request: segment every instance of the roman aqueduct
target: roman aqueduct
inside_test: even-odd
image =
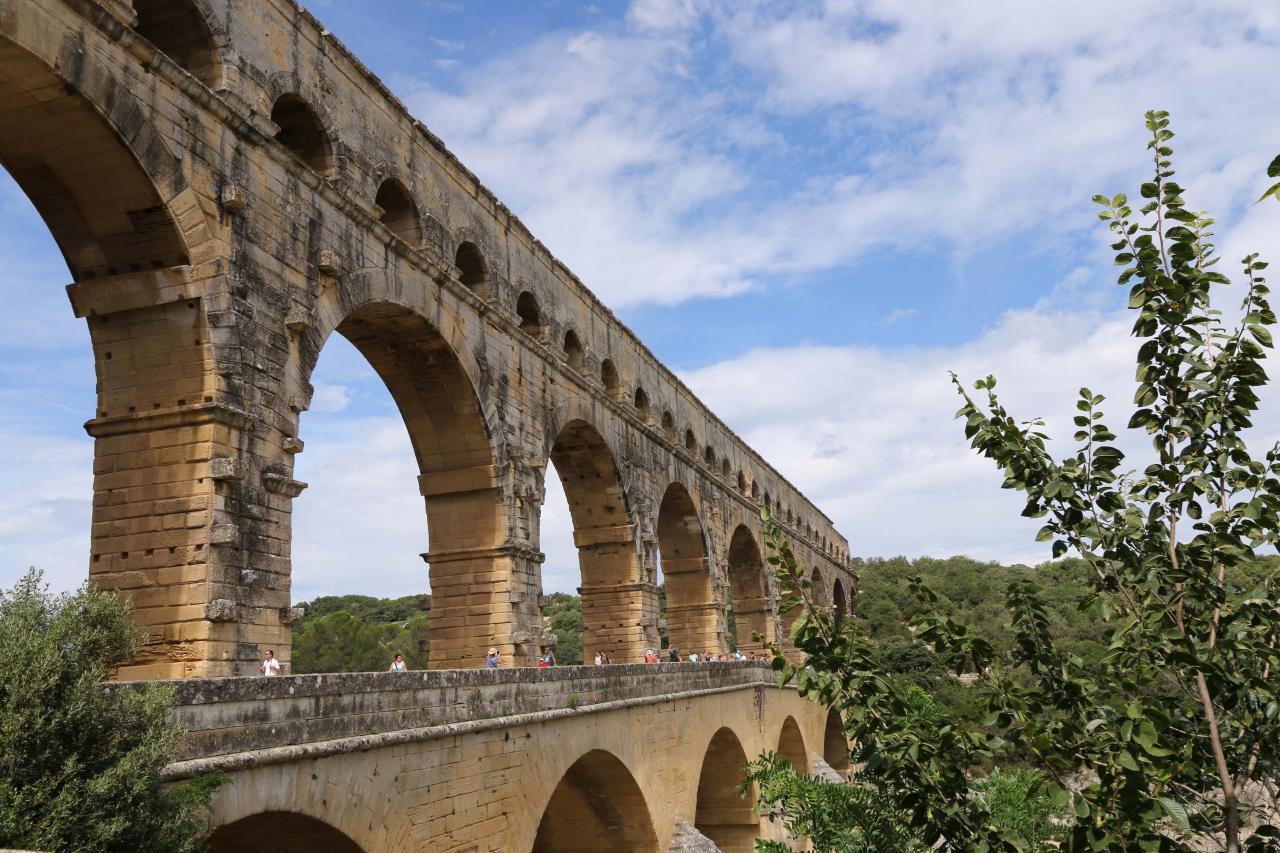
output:
[[[543,638],[539,513],[550,461],[563,480],[579,552],[585,643],[629,664],[659,642],[659,566],[665,582],[669,639],[681,648],[728,649],[731,608],[740,647],[760,647],[754,636],[787,641],[777,586],[762,557],[761,507],[768,507],[813,573],[819,602],[842,613],[854,589],[848,544],[822,512],[720,421],[341,44],[293,0],[0,0],[0,162],[33,201],[67,260],[71,306],[88,324],[97,372],[98,408],[85,426],[96,441],[89,577],[96,585],[132,595],[137,621],[154,639],[121,679],[206,679],[254,674],[263,648],[289,659],[291,509],[307,485],[294,478],[294,457],[303,450],[313,367],[334,332],[350,340],[379,374],[401,411],[417,460],[429,539],[431,670],[481,667],[487,646],[499,646],[507,663],[527,667]],[[793,754],[822,754],[827,713],[772,685],[761,667],[727,665],[719,674],[693,667],[708,684],[664,691],[652,682],[587,690],[593,710],[575,730],[540,698],[531,720],[564,754],[485,770],[536,793],[576,778],[564,803],[591,830],[629,839],[620,849],[667,849],[677,817],[699,825],[699,773],[710,742],[735,755],[777,746],[786,719]],[[297,748],[310,740],[432,729],[431,735],[373,745],[357,759],[274,752],[260,763],[234,768],[239,792],[273,789],[294,797],[293,810],[320,821],[343,785],[366,799],[347,836],[362,849],[516,849],[541,832],[538,805],[494,834],[420,835],[435,818],[408,819],[475,791],[406,802],[407,775],[429,766],[404,759],[409,743],[493,757],[492,738],[512,737],[510,726],[453,734],[401,714],[334,730],[256,735],[248,751]],[[626,772],[654,822],[640,829],[613,826],[588,793]],[[282,710],[280,697],[224,696],[228,683],[263,691],[262,680],[198,681],[257,722],[275,712],[330,720],[324,701]],[[412,707],[444,709],[471,681],[439,682]],[[475,688],[540,683],[551,676],[475,674]],[[383,715],[414,691],[363,685]],[[253,817],[233,792],[218,800],[228,821]],[[681,704],[691,722],[670,728],[659,713]],[[571,838],[580,826],[569,818],[552,836]],[[642,736],[672,764],[645,755]],[[720,810],[746,826],[727,799]],[[215,758],[190,745],[192,761]]]

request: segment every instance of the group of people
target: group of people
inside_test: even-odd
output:
[[[729,653],[715,653],[707,651],[701,652],[693,651],[683,658],[677,647],[673,646],[666,650],[652,649],[646,649],[644,658],[646,663],[674,662],[686,661],[691,662],[729,662],[755,660],[758,659],[753,651],[744,652],[740,649]]]
[[[673,646],[668,649],[646,648],[644,654],[644,663],[679,662],[718,662],[751,661],[758,659],[754,652],[737,650],[730,653],[692,652],[683,658],[677,647]],[[281,675],[281,667],[272,650],[267,650],[259,669],[263,676],[273,677]],[[541,647],[537,668],[553,667],[557,665],[553,647]],[[496,648],[489,648],[486,658],[486,668],[495,669],[500,668],[500,651]],[[408,669],[401,653],[396,653],[388,669],[391,672],[403,672]],[[597,666],[612,664],[607,651],[601,650],[595,653],[593,663]]]

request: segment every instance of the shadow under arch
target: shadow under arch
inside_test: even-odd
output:
[[[760,819],[753,811],[756,801],[757,793],[753,784],[747,797],[740,796],[740,788],[745,778],[744,767],[747,763],[747,757],[739,739],[730,728],[722,727],[714,734],[704,755],[698,783],[695,828],[712,840],[720,850],[729,853],[754,851],[754,840],[760,836]]]
[[[327,853],[364,853],[363,849],[344,833],[321,820],[294,812],[269,811],[248,816],[217,828],[212,835],[206,848],[209,853],[316,853],[321,850]]]
[[[58,72],[47,61],[5,35],[0,38],[0,162],[31,201],[54,237],[75,281],[184,265],[189,261],[188,246],[176,224],[171,202],[187,187],[178,164],[154,127],[137,117],[147,113],[116,78],[79,52],[57,60]],[[121,115],[130,124],[128,136],[119,131]],[[65,42],[63,53],[74,51],[74,44]],[[17,30],[21,36],[23,17],[19,16]]]
[[[829,709],[824,728],[823,747],[823,758],[826,763],[842,775],[847,775],[851,768],[851,760],[849,744],[844,732],[842,723],[839,713],[834,709]]]
[[[745,525],[738,525],[731,536],[728,554],[728,570],[732,611],[734,618],[737,648],[762,653],[766,643],[773,640],[773,622],[768,603],[764,561],[755,537]],[[753,639],[756,634],[761,635],[761,640]]]
[[[657,522],[657,534],[662,573],[664,577],[669,645],[683,653],[710,650],[721,651],[717,633],[718,612],[714,600],[712,581],[704,531],[693,499],[682,484],[674,482],[667,487],[660,504]]]
[[[781,728],[776,752],[800,772],[806,774],[810,772],[809,756],[798,724],[793,717],[787,716]]]
[[[641,663],[647,639],[643,618],[656,598],[656,587],[643,579],[636,542],[636,532],[614,455],[599,431],[589,422],[579,417],[568,420],[559,430],[548,455],[561,480],[574,529],[574,542],[578,547],[584,659],[604,650],[614,663]]]
[[[834,581],[832,597],[832,608],[833,616],[837,629],[842,627],[844,620],[848,614],[848,602],[842,581],[838,578]]]
[[[373,368],[394,400],[407,430],[419,472],[417,483],[425,505],[430,551],[427,555],[431,588],[429,668],[483,668],[486,649],[497,644],[508,661],[514,652],[503,629],[511,608],[509,592],[510,558],[498,549],[505,539],[506,523],[490,431],[471,378],[443,332],[415,310],[389,301],[373,300],[337,308],[340,318],[331,330],[347,339]],[[304,378],[312,375],[326,336],[318,334],[308,339],[300,360]]]
[[[643,793],[623,762],[610,753],[602,750],[591,750],[575,761],[558,783],[543,812],[532,849],[536,853],[622,853],[653,851],[658,849],[657,837]]]

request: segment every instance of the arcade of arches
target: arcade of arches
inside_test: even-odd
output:
[[[429,134],[424,132],[313,19],[282,0],[10,0],[0,34],[0,160],[42,216],[68,264],[72,308],[88,324],[98,382],[98,402],[86,427],[95,440],[93,520],[87,562],[93,584],[133,595],[136,620],[153,638],[122,678],[182,678],[253,673],[265,647],[289,661],[292,509],[308,484],[293,478],[313,391],[311,372],[329,335],[342,334],[365,356],[395,399],[413,447],[430,540],[431,667],[481,667],[487,647],[498,646],[507,665],[530,664],[543,638],[539,507],[551,461],[565,482],[579,555],[586,635],[617,662],[636,661],[659,640],[658,571],[669,586],[668,628],[676,645],[724,651],[735,620],[738,646],[751,648],[751,635],[782,636],[776,581],[763,569],[761,508],[788,508],[781,524],[802,558],[830,581],[854,582],[846,543],[822,513],[713,415]]]

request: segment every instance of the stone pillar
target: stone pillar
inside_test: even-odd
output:
[[[240,650],[239,603],[227,586],[239,583],[239,572],[224,550],[239,543],[239,528],[225,507],[225,481],[236,475],[235,457],[251,418],[229,400],[213,354],[205,293],[210,282],[186,267],[118,275],[69,285],[67,291],[77,315],[87,319],[94,349],[98,386],[97,413],[85,428],[95,438],[94,489],[89,578],[99,588],[118,591],[132,599],[134,623],[150,637],[135,661],[117,671],[120,679],[176,678],[231,675]]]
[[[766,644],[773,641],[775,637],[774,618],[766,600],[734,602],[734,614],[738,648],[745,652],[753,651],[758,655],[764,652]],[[758,641],[752,638],[757,633],[762,634],[762,640]]]
[[[530,614],[518,605],[524,596],[512,594],[527,585],[533,555],[527,547],[505,544],[505,509],[494,465],[484,465],[428,473],[419,477],[420,489],[426,501],[432,550],[423,556],[430,565],[431,601],[429,628],[431,640],[429,669],[484,667],[488,648],[497,647],[506,665],[522,663],[528,652]]]
[[[635,541],[635,525],[625,524],[576,530],[573,537],[578,548],[583,584],[579,589],[583,618],[584,659],[589,660],[599,649],[607,652],[614,663],[642,663],[646,640],[645,614],[652,611],[657,592],[656,584],[637,579],[642,577]]]
[[[663,560],[662,568],[666,586],[668,641],[684,654],[693,651],[727,652],[720,633],[721,607],[711,598],[710,559],[702,557]]]

